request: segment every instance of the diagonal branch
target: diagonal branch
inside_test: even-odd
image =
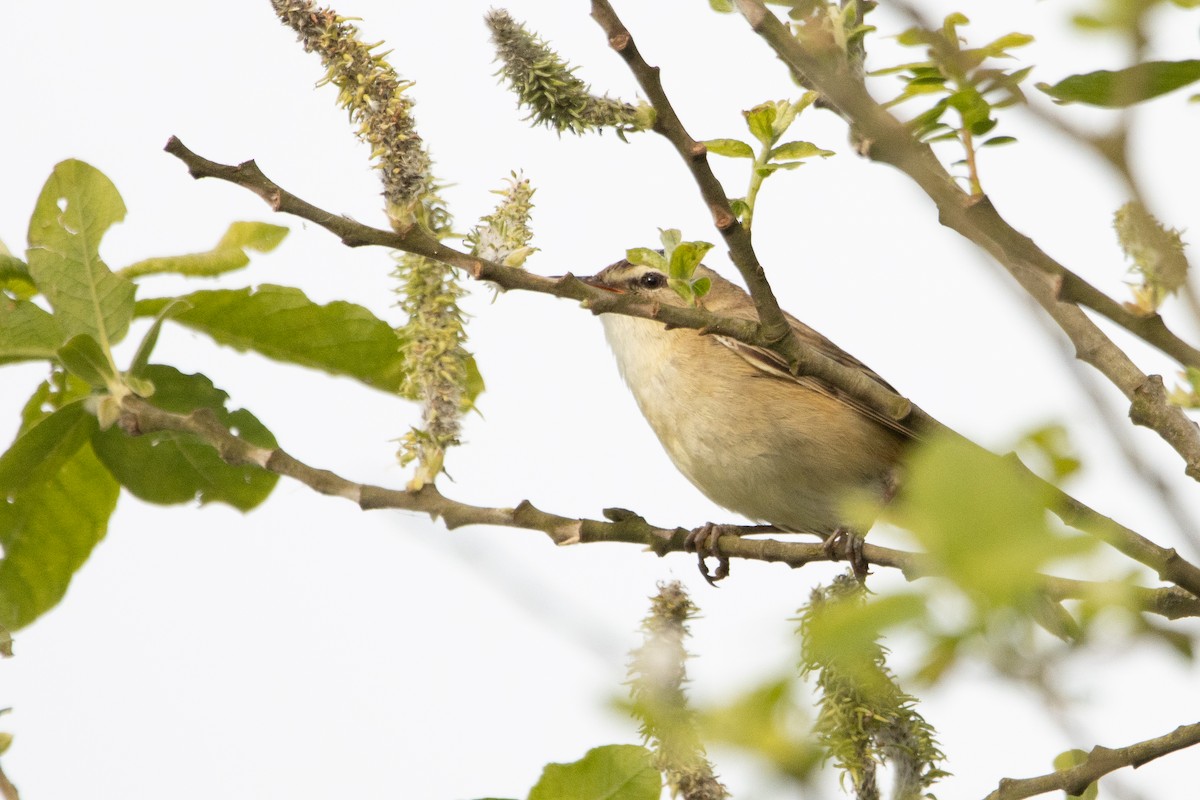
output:
[[[984,800],[1019,800],[1060,789],[1070,796],[1081,796],[1088,786],[1109,773],[1128,766],[1137,768],[1157,758],[1200,743],[1200,723],[1179,726],[1171,733],[1121,748],[1111,749],[1098,745],[1091,750],[1084,761],[1076,766],[1037,777],[1022,779],[1002,779],[998,788],[987,796]]]
[[[620,542],[641,545],[661,557],[671,552],[687,552],[688,529],[654,527],[638,514],[622,509],[605,509],[606,521],[565,517],[540,510],[525,500],[510,509],[470,505],[448,498],[430,483],[417,490],[398,490],[354,482],[332,472],[305,464],[279,448],[265,448],[252,444],[229,431],[208,408],[184,414],[165,411],[134,395],[125,396],[118,424],[128,435],[143,435],[163,430],[191,434],[213,448],[224,461],[234,465],[252,465],[297,481],[322,494],[344,498],[366,510],[395,509],[419,512],[443,521],[449,530],[473,524],[541,531],[557,545],[603,542]],[[1152,588],[1040,576],[1041,588],[1054,601],[1126,595],[1135,609],[1169,618],[1200,617],[1200,598],[1177,587]],[[810,563],[837,560],[823,543],[787,542],[771,539],[752,539],[723,534],[718,541],[717,551],[723,556],[784,564],[795,569]],[[909,581],[936,574],[925,555],[865,543],[863,553],[866,563],[900,570]],[[750,527],[748,533],[761,532],[760,528]]]
[[[918,429],[930,429],[937,424],[908,401],[857,370],[837,362],[810,346],[803,345],[789,332],[789,345],[784,349],[780,341],[769,341],[762,326],[750,321],[719,316],[701,308],[648,304],[633,295],[621,295],[591,287],[569,275],[562,278],[549,278],[472,256],[445,245],[413,223],[394,231],[375,228],[319,208],[289,192],[266,176],[253,160],[232,166],[212,161],[192,152],[174,135],[163,149],[181,160],[195,179],[212,177],[246,188],[264,199],[273,210],[304,218],[330,231],[349,247],[373,245],[406,251],[431,258],[463,270],[477,279],[491,281],[506,290],[527,290],[581,302],[595,314],[616,313],[656,320],[672,327],[692,328],[707,334],[723,335],[746,343],[779,350],[805,374],[812,375],[845,390],[875,410],[897,420],[910,419]]]
[[[173,136],[165,148],[187,165],[193,178],[213,177],[242,186],[264,198],[275,209],[307,219],[338,235],[348,246],[377,245],[425,255],[463,269],[478,279],[493,281],[505,289],[527,290],[581,301],[594,313],[620,313],[659,321],[670,326],[694,328],[704,333],[727,335],[745,343],[771,346],[760,338],[760,327],[751,322],[717,316],[703,309],[637,303],[634,295],[618,295],[588,286],[569,275],[558,279],[547,278],[470,256],[440,243],[414,224],[395,232],[377,229],[319,208],[288,192],[265,176],[253,161],[227,166],[196,155]],[[1170,549],[1164,548],[1065,494],[1061,494],[1061,509],[1054,510],[1065,522],[1095,535],[1119,551],[1154,570],[1161,577],[1200,597],[1200,569]],[[804,371],[846,391],[894,419],[907,419],[920,431],[942,430],[959,436],[905,399],[855,370],[838,363],[792,338],[803,354]],[[1031,480],[1039,480],[1027,471]]]
[[[830,105],[853,126],[863,142],[862,151],[872,159],[895,166],[916,182],[937,205],[940,221],[994,256],[1049,314],[1074,343],[1078,357],[1098,369],[1131,401],[1130,416],[1136,424],[1152,428],[1182,456],[1188,475],[1200,481],[1200,428],[1179,409],[1169,404],[1159,376],[1148,376],[1089,319],[1080,306],[1095,310],[1163,349],[1182,363],[1200,365],[1200,352],[1169,332],[1160,319],[1136,317],[1050,257],[1030,239],[1007,224],[986,197],[972,197],[961,190],[927,145],[915,141],[908,130],[870,96],[861,80],[851,74],[843,59],[827,58],[817,47],[810,53],[759,0],[736,0],[737,7],[755,30],[787,65],[820,91]]]
[[[796,350],[795,337],[781,310],[754,251],[749,231],[740,224],[733,212],[724,189],[707,163],[707,148],[688,134],[661,85],[660,68],[650,66],[641,55],[629,32],[607,0],[593,0],[591,15],[603,29],[611,46],[628,65],[656,113],[654,130],[670,142],[688,167],[712,216],[715,225],[729,247],[729,255],[746,282],[763,326],[764,338],[791,360],[791,351]]]

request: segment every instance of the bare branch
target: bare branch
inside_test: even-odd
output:
[[[1069,336],[1076,347],[1078,357],[1097,368],[1130,400],[1133,422],[1152,428],[1183,457],[1188,475],[1200,481],[1200,428],[1178,408],[1167,403],[1160,379],[1145,374],[1081,310],[1080,305],[1099,312],[1185,364],[1200,365],[1200,352],[1171,333],[1159,317],[1137,317],[1047,255],[1030,239],[1013,228],[1002,218],[986,197],[972,197],[961,190],[927,145],[915,141],[907,129],[870,96],[862,82],[851,74],[843,60],[823,58],[820,52],[809,52],[759,0],[735,0],[738,7],[751,26],[792,70],[818,89],[835,110],[852,124],[862,141],[862,151],[872,159],[895,166],[916,182],[936,204],[941,222],[991,254],[1023,286]]]
[[[285,190],[264,174],[253,160],[236,165],[226,165],[203,158],[186,147],[177,137],[171,137],[164,150],[182,160],[194,178],[212,177],[238,185],[260,195],[274,210],[299,216],[331,231],[350,247],[374,245],[416,253],[454,266],[481,280],[491,281],[506,290],[527,290],[581,302],[595,314],[616,313],[656,320],[669,326],[697,329],[703,333],[723,335],[743,342],[779,350],[805,374],[813,375],[849,392],[874,409],[897,420],[910,419],[918,429],[931,429],[936,423],[906,400],[857,370],[836,362],[789,334],[788,343],[768,340],[761,325],[745,320],[722,317],[701,308],[646,304],[633,295],[621,295],[591,287],[568,275],[562,278],[549,278],[468,255],[443,244],[414,224],[397,231],[375,228],[318,207]]]
[[[1129,766],[1136,768],[1162,756],[1200,743],[1200,723],[1179,727],[1168,734],[1121,748],[1111,749],[1098,745],[1092,749],[1083,763],[1073,767],[1033,778],[1001,780],[999,788],[988,795],[984,800],[1018,800],[1061,789],[1069,796],[1081,795],[1088,786],[1108,773]]]
[[[374,228],[319,208],[291,194],[265,176],[252,160],[235,166],[209,161],[190,151],[178,138],[172,136],[165,149],[185,163],[194,178],[213,177],[247,188],[267,200],[271,207],[310,220],[337,235],[349,246],[376,245],[422,254],[463,269],[478,279],[491,281],[506,289],[521,289],[581,301],[594,313],[620,313],[659,321],[670,326],[693,328],[705,333],[726,335],[750,344],[773,346],[761,338],[761,327],[748,321],[717,316],[703,309],[638,303],[635,295],[619,295],[591,287],[569,275],[555,280],[477,258],[445,246],[414,225],[395,232]],[[1064,494],[1064,512],[1055,511],[1064,521],[1090,533],[1101,531],[1100,539],[1154,570],[1158,575],[1200,596],[1200,568],[1183,559],[1172,549],[1166,549]],[[919,431],[943,430],[958,435],[912,404],[859,371],[836,362],[792,337],[802,372],[819,377],[895,419],[908,421]]]
[[[442,519],[449,530],[468,525],[486,525],[542,531],[557,545],[600,542],[621,542],[642,545],[661,557],[673,552],[686,552],[687,528],[657,528],[635,513],[621,509],[606,509],[607,521],[571,518],[543,511],[524,501],[509,509],[469,505],[446,497],[432,484],[417,490],[398,490],[354,482],[332,472],[307,465],[282,450],[258,447],[231,433],[208,408],[185,415],[165,411],[133,395],[123,398],[119,425],[130,436],[168,430],[191,434],[215,449],[222,459],[233,465],[250,464],[293,479],[323,494],[349,499],[365,510],[400,509],[425,513],[433,520]],[[1081,599],[1098,596],[1130,596],[1135,608],[1171,619],[1200,616],[1200,599],[1180,588],[1150,588],[1041,576],[1042,588],[1052,600]],[[718,540],[717,551],[727,557],[781,563],[796,569],[809,563],[836,560],[823,543],[790,542],[725,535]],[[864,561],[877,566],[899,569],[909,581],[935,574],[924,555],[870,544],[863,545]],[[760,532],[761,528],[749,527],[747,533]]]
[[[593,0],[591,15],[603,29],[611,46],[627,64],[656,112],[655,131],[670,141],[690,171],[712,215],[714,224],[728,245],[730,258],[741,274],[756,305],[765,340],[791,359],[791,352],[796,350],[795,337],[780,308],[751,243],[750,233],[738,221],[730,205],[724,189],[708,165],[706,147],[688,134],[666,95],[661,82],[659,68],[650,66],[641,56],[631,35],[607,0]]]

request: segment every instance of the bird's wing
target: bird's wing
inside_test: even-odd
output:
[[[716,340],[733,351],[747,362],[767,375],[792,382],[832,398],[855,410],[862,415],[907,438],[916,438],[916,433],[911,427],[868,406],[846,392],[812,375],[793,375],[785,359],[773,351],[766,348],[747,344],[728,337],[715,335]],[[860,371],[879,384],[891,391],[897,391],[874,371],[826,338],[789,314],[785,314],[795,334],[803,343],[813,346],[824,355],[843,365]]]

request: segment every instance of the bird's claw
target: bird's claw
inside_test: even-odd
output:
[[[728,556],[723,554],[719,550],[719,541],[721,536],[728,531],[729,526],[715,524],[711,522],[690,531],[684,542],[684,548],[686,552],[695,552],[698,556],[698,567],[701,574],[710,585],[716,586],[718,581],[722,580],[730,575],[730,561]],[[710,573],[705,560],[710,557],[717,559],[718,565],[715,573]]]
[[[864,583],[869,571],[869,566],[865,559],[863,551],[864,543],[863,536],[854,531],[838,527],[825,541],[824,548],[827,554],[834,560],[844,560],[848,562],[855,577],[860,583]]]

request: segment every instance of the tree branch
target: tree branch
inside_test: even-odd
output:
[[[662,87],[659,68],[650,66],[640,54],[630,33],[607,0],[593,0],[591,15],[606,33],[610,45],[625,61],[656,112],[654,130],[672,144],[689,169],[712,215],[714,224],[726,242],[731,260],[739,270],[755,303],[765,339],[782,354],[791,358],[791,351],[796,350],[795,337],[781,310],[752,245],[750,232],[740,224],[733,212],[724,189],[707,163],[707,148],[688,134]]]
[[[1107,774],[1127,766],[1138,767],[1162,756],[1200,743],[1200,723],[1178,727],[1168,734],[1121,748],[1111,749],[1098,745],[1091,750],[1084,762],[1076,766],[1037,777],[1022,779],[1002,779],[997,790],[986,796],[985,800],[1019,800],[1052,791],[1061,790],[1072,796],[1081,795],[1088,786]]]
[[[775,349],[799,367],[800,373],[815,376],[850,393],[874,409],[897,420],[909,420],[919,429],[931,429],[938,424],[902,397],[856,370],[839,363],[789,335],[788,342],[768,340],[762,325],[746,320],[719,316],[704,309],[645,303],[633,295],[612,293],[586,285],[569,274],[560,278],[549,278],[482,259],[444,245],[414,224],[397,231],[375,228],[320,208],[290,193],[266,176],[252,159],[237,165],[226,165],[203,158],[186,147],[177,137],[172,136],[164,149],[182,161],[195,179],[212,177],[246,188],[264,199],[273,210],[288,213],[310,221],[338,236],[349,247],[376,245],[426,256],[463,270],[475,278],[493,282],[505,290],[526,290],[579,301],[595,314],[616,313],[656,320],[669,326],[695,329],[703,333],[727,336],[749,344]]]
[[[490,280],[505,289],[522,289],[580,301],[594,313],[620,313],[659,321],[670,326],[693,328],[703,333],[722,334],[750,344],[771,347],[760,335],[760,327],[753,322],[721,317],[703,309],[638,303],[634,295],[620,295],[591,287],[569,275],[555,280],[477,258],[445,246],[414,225],[399,231],[380,230],[326,211],[300,199],[266,177],[252,160],[233,166],[210,161],[189,150],[177,137],[171,137],[165,149],[185,163],[194,178],[214,177],[244,187],[264,198],[271,207],[309,220],[339,236],[349,246],[377,245],[426,255],[463,269],[480,280]],[[1200,597],[1200,568],[1181,558],[1173,549],[1164,548],[1064,494],[1067,517],[1055,510],[1066,522],[1090,533],[1103,531],[1102,540],[1150,568],[1162,576]],[[960,436],[906,400],[860,372],[836,362],[794,338],[803,373],[816,376],[868,403],[872,407],[899,420],[906,419],[919,431],[942,430]],[[1032,480],[1041,480],[1027,471]]]
[[[1159,378],[1146,376],[1080,309],[1081,305],[1101,313],[1185,364],[1200,365],[1200,352],[1171,333],[1160,318],[1143,318],[1132,314],[1043,252],[1033,241],[1011,227],[985,197],[970,196],[961,190],[927,145],[915,141],[905,126],[878,104],[846,67],[844,59],[831,58],[819,48],[810,53],[759,0],[736,0],[736,5],[755,32],[761,36],[787,65],[820,91],[828,103],[852,125],[862,139],[862,151],[871,159],[895,166],[916,182],[937,205],[940,222],[990,253],[1029,292],[1073,341],[1079,358],[1099,369],[1131,402],[1131,417],[1136,424],[1152,428],[1183,457],[1188,475],[1200,482],[1200,428],[1179,409],[1168,403]]]
[[[398,490],[353,482],[330,471],[309,466],[280,449],[258,447],[231,433],[209,409],[199,409],[187,415],[165,411],[131,394],[122,400],[122,413],[118,423],[128,435],[143,435],[163,430],[192,434],[216,450],[222,460],[233,465],[252,465],[299,482],[320,493],[350,500],[365,510],[398,509],[424,513],[452,529],[469,525],[485,525],[541,531],[557,545],[602,542],[619,542],[642,545],[661,557],[674,552],[686,552],[687,529],[654,527],[638,514],[622,509],[605,509],[607,521],[571,518],[545,512],[524,501],[511,509],[469,505],[444,496],[431,483],[418,490]],[[1041,575],[1042,590],[1053,600],[1083,599],[1099,596],[1130,596],[1133,607],[1171,619],[1200,616],[1200,598],[1176,587],[1157,588],[1131,587],[1122,583],[1089,582]],[[781,563],[795,569],[810,563],[836,560],[823,543],[790,542],[725,535],[719,538],[717,552],[726,557]],[[866,563],[898,569],[910,580],[935,574],[924,555],[865,543],[863,552]]]

